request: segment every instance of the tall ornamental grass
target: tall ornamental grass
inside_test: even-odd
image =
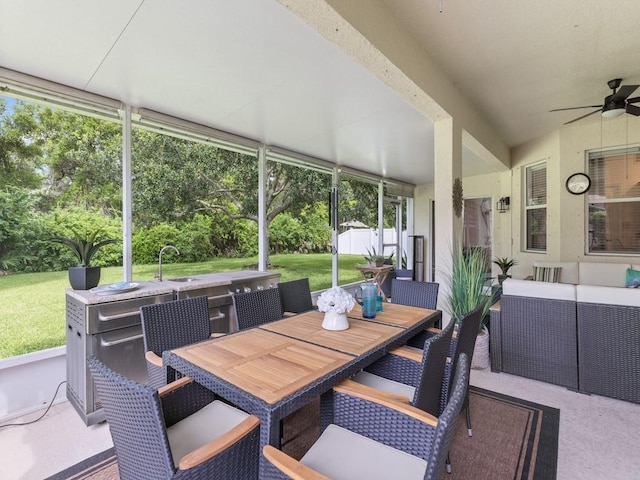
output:
[[[451,247],[451,255],[452,259],[451,272],[444,275],[450,288],[445,296],[445,309],[456,321],[479,306],[484,303],[483,319],[487,313],[490,306],[489,298],[484,292],[486,257],[484,249],[474,247],[466,249],[459,244]]]

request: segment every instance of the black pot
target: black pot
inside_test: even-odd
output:
[[[511,275],[507,275],[499,274],[498,277],[499,285],[502,285],[503,281],[508,278],[511,278]]]
[[[100,276],[100,266],[92,266],[90,267],[70,267],[68,272],[70,284],[73,290],[88,290],[95,287],[99,284]]]

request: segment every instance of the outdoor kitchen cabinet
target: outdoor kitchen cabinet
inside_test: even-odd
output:
[[[105,420],[100,401],[96,394],[92,377],[87,366],[87,358],[95,356],[116,371],[140,383],[146,383],[147,378],[141,322],[139,310],[141,306],[172,301],[175,293],[169,288],[163,288],[159,293],[157,287],[146,291],[144,286],[137,291],[117,299],[112,296],[98,297],[87,291],[67,291],[66,299],[67,387],[67,398],[87,425],[94,424]]]

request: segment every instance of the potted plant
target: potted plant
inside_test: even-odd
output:
[[[367,248],[367,254],[364,258],[369,264],[369,265],[378,267],[383,266],[385,261],[386,257],[377,253],[375,247],[370,248],[372,249]]]
[[[511,267],[515,266],[518,262],[514,259],[510,259],[507,257],[497,257],[492,261],[501,269],[501,274],[498,275],[498,279],[500,286],[506,278],[510,278],[510,275],[508,273]]]
[[[70,228],[75,237],[65,237],[57,236],[52,238],[51,241],[65,245],[72,251],[77,258],[78,262],[78,266],[74,267],[69,267],[69,279],[72,289],[77,290],[87,290],[95,287],[99,284],[100,276],[100,266],[91,266],[91,261],[96,252],[106,245],[117,243],[116,239],[109,239],[98,241],[96,239],[101,231],[97,230],[92,233],[83,235],[74,229]]]
[[[445,295],[445,307],[453,320],[457,321],[467,313],[474,310],[480,305],[484,305],[480,326],[472,360],[472,367],[481,369],[489,367],[489,333],[485,326],[491,302],[491,296],[487,296],[485,289],[486,255],[484,250],[480,248],[465,249],[460,245],[452,248],[452,255],[451,272],[445,275],[449,288]]]

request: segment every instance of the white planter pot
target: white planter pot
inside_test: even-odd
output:
[[[322,327],[324,329],[337,331],[341,330],[345,330],[349,328],[349,323],[347,318],[346,313],[337,313],[334,309],[330,309],[330,310],[326,312],[323,320]]]
[[[482,331],[478,334],[475,345],[472,360],[471,369],[484,369],[489,368],[490,364],[489,347],[489,333],[485,326]]]

